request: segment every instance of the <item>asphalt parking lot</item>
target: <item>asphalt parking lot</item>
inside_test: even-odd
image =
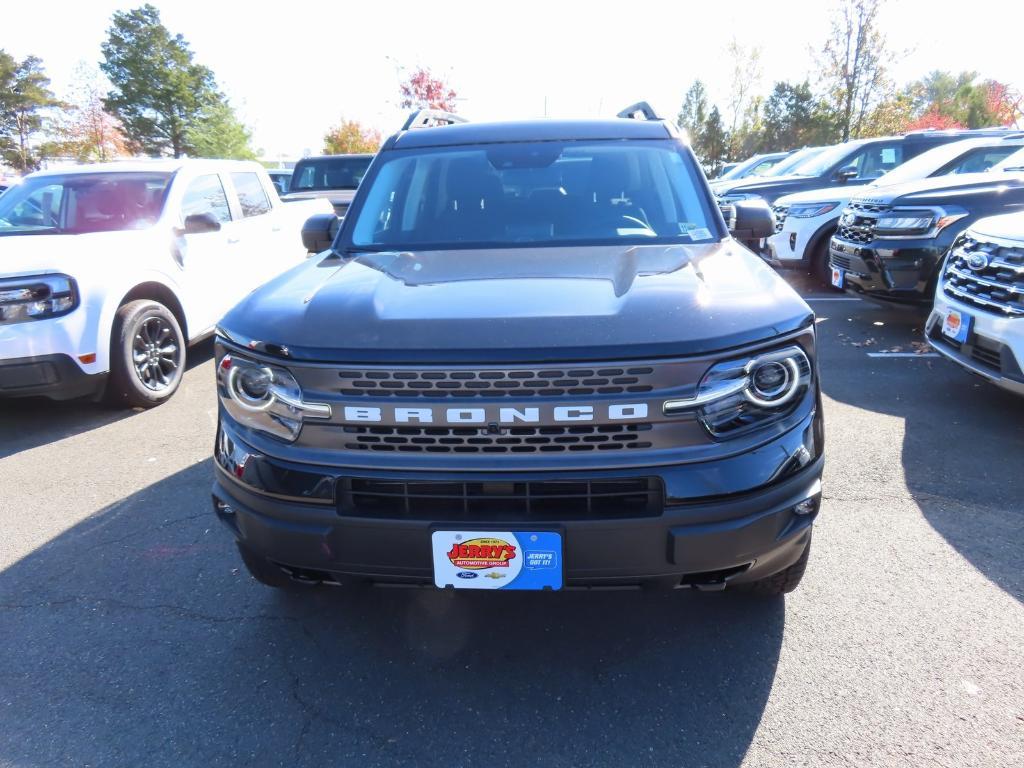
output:
[[[1024,403],[934,356],[914,355],[921,317],[806,289],[818,316],[828,446],[825,497],[807,577],[798,591],[782,600],[693,593],[442,594],[426,590],[334,589],[290,598],[260,587],[242,571],[229,536],[212,517],[208,495],[216,414],[209,344],[197,349],[180,393],[168,404],[152,411],[120,413],[85,403],[5,402],[0,410],[0,765],[577,766],[1021,766],[1024,760]]]

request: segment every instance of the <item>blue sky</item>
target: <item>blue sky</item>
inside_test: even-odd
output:
[[[543,116],[582,116],[609,115],[638,98],[650,100],[662,113],[674,115],[691,80],[700,76],[724,110],[732,69],[725,49],[733,37],[743,46],[761,46],[764,75],[759,90],[766,93],[778,79],[817,79],[813,56],[827,32],[829,3],[788,1],[666,2],[651,0],[621,4],[522,0],[518,2],[364,2],[222,3],[187,0],[155,0],[166,25],[188,39],[199,61],[212,68],[268,158],[296,157],[308,149],[319,151],[323,132],[343,116],[371,123],[388,133],[400,123],[402,111],[397,108],[398,68],[425,65],[448,77],[461,96],[460,111],[476,119]],[[919,0],[890,0],[883,9],[883,26],[894,49],[901,51],[894,74],[901,81],[916,78],[933,69],[971,69],[1024,88],[1024,68],[1018,50],[999,30],[1019,26],[1009,3],[975,0],[951,13],[944,4]],[[7,3],[0,28],[0,47],[18,57],[32,53],[43,58],[59,95],[79,61],[97,61],[111,13],[139,3],[53,0],[45,4]]]

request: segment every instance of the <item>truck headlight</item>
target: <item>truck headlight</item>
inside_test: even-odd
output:
[[[711,434],[717,437],[729,437],[762,427],[787,416],[793,410],[810,387],[813,373],[809,358],[799,346],[791,346],[782,349],[718,363],[705,374],[693,399],[665,402],[663,409],[666,415],[693,411]]]
[[[788,215],[797,218],[812,218],[824,215],[836,209],[840,203],[836,202],[820,202],[818,203],[808,203],[794,204],[789,207]]]
[[[61,274],[8,278],[0,278],[0,324],[7,324],[54,318],[64,315],[74,310],[79,304],[79,295],[77,285],[72,277]]]
[[[277,366],[268,365],[229,353],[222,357],[218,366],[218,382],[224,407],[233,418],[241,424],[288,441],[294,441],[300,433],[304,420],[330,418],[331,412],[330,405],[305,401],[299,384],[288,370]]]

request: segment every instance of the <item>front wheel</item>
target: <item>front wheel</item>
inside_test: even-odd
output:
[[[122,406],[149,408],[161,404],[173,396],[180,383],[184,369],[186,343],[180,327],[173,313],[162,304],[149,300],[137,300],[119,308],[115,317],[111,342],[111,371],[107,394],[111,403]]]
[[[830,251],[829,244],[833,233],[830,233],[816,246],[811,259],[811,274],[812,278],[820,283],[826,290],[839,292],[842,290],[832,285],[832,270],[830,264]]]

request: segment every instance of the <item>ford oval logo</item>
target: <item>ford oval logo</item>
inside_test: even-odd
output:
[[[981,271],[989,267],[990,261],[988,254],[981,252],[976,252],[968,255],[966,261],[969,268],[974,271]]]
[[[477,578],[478,574],[474,572],[465,571],[461,571],[457,573],[457,577],[464,579],[472,579]]]

